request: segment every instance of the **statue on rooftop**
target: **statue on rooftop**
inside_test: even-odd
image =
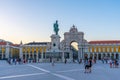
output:
[[[55,34],[58,35],[59,28],[57,27],[59,26],[58,23],[57,19],[55,24],[54,22],[54,26],[53,24]]]

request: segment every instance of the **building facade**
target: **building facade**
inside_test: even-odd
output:
[[[68,59],[70,61],[74,60],[74,55],[73,50],[71,44],[73,42],[77,42],[78,44],[78,51],[76,51],[76,55],[77,54],[75,59],[81,60],[80,59],[90,58],[100,60],[103,58],[107,57],[113,59],[120,59],[120,40],[114,40],[92,41],[88,41],[85,39],[84,38],[84,32],[79,32],[75,26],[73,25],[70,29],[69,31],[64,33],[64,38],[61,42],[59,34],[52,34],[51,37],[51,42],[31,42],[26,44],[22,44],[22,42],[19,44],[14,44],[11,42],[3,40],[0,40],[0,59],[17,58],[21,58],[23,60],[35,60],[36,62],[40,61],[42,62],[46,61],[49,62],[53,58],[57,61],[65,61],[63,60]]]
[[[112,59],[119,59],[120,57],[119,53],[120,55],[120,40],[108,40],[106,41],[90,41],[89,44],[90,44],[89,47],[89,51],[88,51],[90,54],[90,56],[96,59],[101,59],[105,57],[108,57]]]

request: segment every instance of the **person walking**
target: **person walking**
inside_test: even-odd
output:
[[[65,57],[65,63],[64,61],[65,65],[67,63],[67,59]]]
[[[92,59],[89,59],[89,73],[93,72],[92,71],[92,68],[91,70],[92,66]]]
[[[52,66],[54,66],[54,59],[52,57]]]
[[[110,68],[112,68],[112,60],[111,59],[109,60]]]

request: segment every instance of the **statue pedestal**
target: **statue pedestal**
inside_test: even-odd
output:
[[[60,42],[60,36],[55,34],[52,34],[51,37],[51,50],[54,52],[59,52]]]

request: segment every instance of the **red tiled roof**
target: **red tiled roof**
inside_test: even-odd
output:
[[[89,44],[115,44],[120,43],[120,40],[108,40],[104,41],[105,40],[101,41],[90,41]]]
[[[8,43],[4,42],[0,42],[0,45],[6,45]]]
[[[17,44],[11,44],[11,46],[16,46],[17,47],[21,45]]]
[[[0,45],[7,45],[7,42],[0,42]],[[9,44],[12,46],[17,46],[17,47],[21,45],[17,44]]]

